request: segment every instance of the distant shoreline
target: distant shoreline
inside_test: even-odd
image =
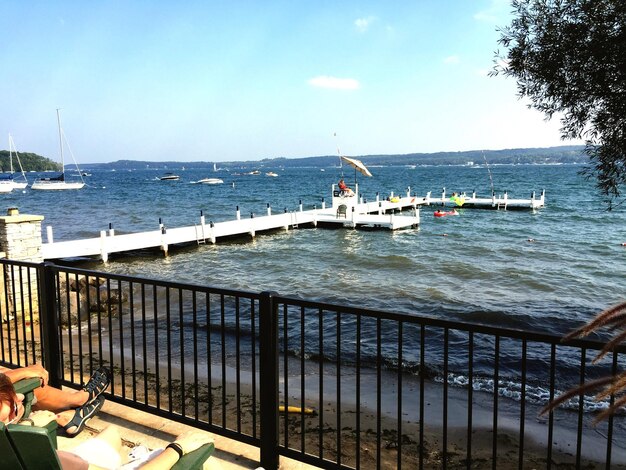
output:
[[[421,153],[353,156],[360,159],[368,166],[423,165],[435,166],[462,165],[472,163],[476,165],[517,164],[580,164],[588,162],[588,157],[584,152],[585,147],[581,145],[565,146],[542,148],[525,148],[494,150],[476,150],[452,152]],[[210,168],[211,172],[215,163],[220,168],[216,173],[233,169],[281,168],[334,167],[339,165],[338,156],[332,155],[288,158],[268,158],[257,160],[222,162],[218,159],[207,161],[157,161],[123,160],[105,163],[81,163],[81,168],[109,170],[144,170],[148,169],[161,170],[184,169],[189,170]]]

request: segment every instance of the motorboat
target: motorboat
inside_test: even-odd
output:
[[[218,178],[204,178],[202,179],[197,181],[198,184],[207,184],[212,185],[219,184],[223,184],[224,182],[222,179]]]
[[[162,181],[175,180],[179,180],[181,176],[170,173],[166,173],[166,174],[158,178]]]
[[[268,172],[267,171],[266,176],[273,177],[278,177],[278,174],[274,172]]]

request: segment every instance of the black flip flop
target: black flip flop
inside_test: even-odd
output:
[[[105,401],[104,396],[98,396],[89,403],[77,408],[73,417],[66,425],[61,427],[63,434],[67,437],[73,438],[83,430],[87,423],[102,407]],[[70,433],[68,429],[73,427],[77,428],[74,432]]]

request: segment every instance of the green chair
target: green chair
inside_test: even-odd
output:
[[[41,386],[41,379],[37,377],[22,379],[14,384],[14,386],[16,393],[22,393],[25,397],[23,401],[24,411],[24,417],[28,417],[31,411],[32,403],[34,399],[34,390]]]
[[[214,443],[209,443],[204,445],[195,451],[185,455],[181,458],[178,461],[172,468],[174,470],[197,469],[198,470],[202,469],[204,463],[213,453],[215,448]]]
[[[0,458],[2,461],[0,467],[9,469],[24,470],[18,456],[13,447],[8,435],[8,432],[4,423],[0,422]]]
[[[17,456],[18,466],[5,468],[11,468],[33,470],[61,470],[62,468],[56,452],[57,446],[56,432],[57,423],[53,421],[44,427],[34,427],[29,425],[13,424],[8,426],[8,438],[5,432],[4,437],[10,444],[9,453],[5,454],[10,457],[10,452]],[[214,443],[209,443],[182,457],[172,468],[177,470],[192,469],[201,469],[204,463],[214,451]],[[5,455],[3,444],[0,439],[1,454],[3,459]]]

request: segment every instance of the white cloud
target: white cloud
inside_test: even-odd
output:
[[[312,86],[321,88],[336,89],[347,90],[351,90],[358,89],[360,86],[359,82],[355,79],[349,78],[341,78],[326,76],[318,76],[308,80],[308,83]]]
[[[473,18],[478,21],[490,23],[495,24],[501,21],[504,14],[506,10],[504,9],[509,7],[509,0],[491,0],[490,5],[486,9],[479,12],[473,15]]]
[[[368,16],[370,17],[356,19],[354,23],[358,31],[362,33],[366,32],[371,24],[376,20],[376,17],[372,16]]]
[[[452,55],[445,58],[444,58],[443,62],[446,64],[456,64],[460,63],[460,57],[456,55]]]

